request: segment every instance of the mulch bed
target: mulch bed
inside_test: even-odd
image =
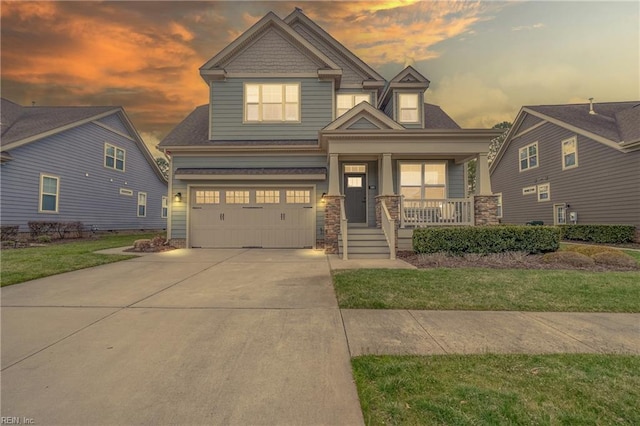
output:
[[[485,255],[468,254],[461,256],[454,256],[441,253],[433,254],[419,254],[404,251],[406,252],[399,252],[397,257],[421,269],[436,268],[482,268],[505,269],[534,269],[557,270],[578,270],[599,272],[620,271],[631,271],[640,269],[640,267],[633,268],[601,264],[595,264],[588,266],[578,266],[567,263],[547,263],[542,260],[543,254],[504,253]]]

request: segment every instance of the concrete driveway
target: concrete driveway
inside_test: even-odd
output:
[[[364,423],[352,378],[349,352],[340,313],[332,288],[328,262],[323,252],[310,250],[177,250],[9,286],[2,289],[2,415],[30,419],[36,424],[130,424],[347,425]]]

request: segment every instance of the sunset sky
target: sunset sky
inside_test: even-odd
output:
[[[197,69],[271,10],[284,19],[296,6],[388,80],[410,63],[432,81],[425,101],[439,105],[463,127],[489,127],[501,121],[512,121],[522,105],[586,102],[592,96],[596,102],[640,100],[640,3],[636,1],[612,2],[572,1],[466,2],[397,0],[381,1],[173,2],[164,1],[120,2],[47,2],[1,1],[1,95],[23,105],[111,105],[122,105],[147,143],[153,147],[196,106],[207,103],[207,88]]]

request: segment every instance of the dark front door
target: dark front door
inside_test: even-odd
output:
[[[345,204],[346,216],[349,223],[366,223],[366,209],[367,205],[366,194],[366,174],[362,173],[344,173],[344,182]]]

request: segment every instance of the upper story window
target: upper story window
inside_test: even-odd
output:
[[[400,180],[401,194],[408,199],[416,200],[417,199],[446,199],[446,162],[423,162],[421,163],[400,163]]]
[[[550,184],[548,183],[544,183],[546,184],[541,184],[537,186],[538,197],[538,201],[540,202],[549,201],[550,199]]]
[[[418,94],[400,93],[398,96],[398,121],[401,123],[419,123]]]
[[[519,167],[520,171],[538,167],[538,144],[536,141],[535,143],[528,145],[524,147],[519,150]]]
[[[58,213],[59,178],[55,176],[41,175],[40,182],[40,195],[39,212],[44,213]]]
[[[563,170],[573,168],[578,166],[577,149],[577,138],[573,137],[562,141],[562,166]]]
[[[245,122],[296,122],[300,121],[300,84],[245,84]]]
[[[138,199],[137,216],[140,217],[146,217],[147,195],[145,192],[138,192]]]
[[[336,108],[336,118],[339,117],[355,106],[362,102],[367,102],[371,103],[370,94],[338,94],[336,100],[337,105]]]
[[[125,150],[117,147],[111,144],[105,143],[105,156],[104,165],[105,167],[123,171],[125,170]]]

